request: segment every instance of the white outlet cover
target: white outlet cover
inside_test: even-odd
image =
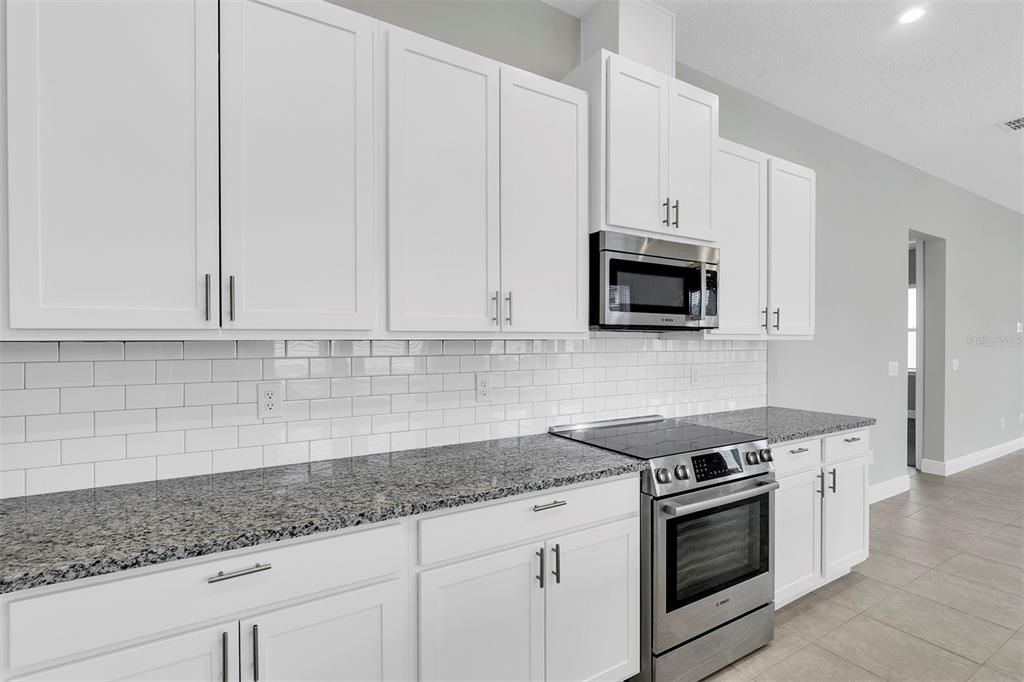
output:
[[[1017,322],[1017,326],[1016,324],[1018,334],[1024,333],[1024,322]]]
[[[952,360],[952,370],[954,371],[958,371],[959,367],[959,360],[955,358],[953,359]]]
[[[476,402],[490,402],[491,398],[490,389],[490,376],[487,374],[476,374]]]
[[[257,417],[262,419],[276,417],[282,412],[282,405],[285,399],[285,387],[284,382],[262,382],[257,384]]]

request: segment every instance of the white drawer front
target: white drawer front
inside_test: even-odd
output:
[[[869,435],[868,428],[827,437],[824,439],[825,455],[826,462],[834,462],[865,454],[870,450]]]
[[[403,541],[400,527],[396,525],[283,547],[267,548],[228,558],[213,556],[208,562],[132,577],[125,577],[100,584],[10,602],[8,616],[9,668],[15,669],[78,654],[248,610],[396,572],[401,569]],[[253,568],[257,563],[272,568],[210,583],[210,577]]]
[[[776,475],[781,476],[818,467],[822,464],[822,446],[820,438],[803,441],[773,445],[772,450]]]
[[[558,489],[496,505],[423,520],[419,522],[419,547],[420,563],[426,565],[535,538],[544,537],[572,528],[610,518],[639,513],[639,476],[572,489]]]

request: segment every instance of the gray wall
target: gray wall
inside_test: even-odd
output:
[[[1023,354],[1015,328],[1024,308],[1021,279],[1024,217],[787,112],[681,64],[677,76],[720,95],[720,135],[817,170],[816,334],[813,341],[769,343],[769,404],[869,415],[879,419],[872,439],[876,460],[870,475],[873,484],[901,475],[906,459],[906,303],[908,230],[917,230],[946,239],[945,349],[934,350],[945,357],[945,448],[923,452],[925,458],[950,460],[1021,436]],[[1004,337],[997,345],[972,345],[970,336]],[[887,362],[899,360],[900,377],[887,376]],[[951,359],[959,358],[960,370],[952,373]]]
[[[903,475],[906,449],[906,249],[908,230],[915,229],[947,239],[948,287],[944,362],[947,387],[944,426],[946,446],[924,456],[954,458],[1023,435],[1017,416],[1024,408],[1024,350],[1020,345],[971,346],[968,336],[1015,336],[1015,323],[1024,318],[1024,218],[680,64],[678,76],[721,95],[721,135],[816,169],[818,181],[816,338],[812,341],[769,343],[769,400],[776,404],[870,415],[880,420],[873,436],[876,461],[870,477],[873,484]],[[559,79],[577,64],[580,22],[536,0],[333,0],[355,10],[543,75]],[[887,377],[887,362],[900,361],[900,376]],[[960,372],[950,371],[950,359],[960,359]],[[999,417],[1006,418],[1006,430],[999,429]]]

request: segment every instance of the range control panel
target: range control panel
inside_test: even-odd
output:
[[[762,440],[724,448],[707,450],[693,453],[666,456],[649,461],[650,469],[645,474],[642,484],[643,491],[656,497],[675,494],[774,471],[772,454],[766,442]]]
[[[698,483],[743,472],[743,466],[739,450],[720,451],[691,456],[695,479]]]

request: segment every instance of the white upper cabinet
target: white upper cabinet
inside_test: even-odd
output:
[[[586,195],[587,95],[583,91],[512,68],[501,68],[501,241],[502,329],[508,331],[537,332],[581,332],[587,330]]]
[[[713,206],[714,232],[721,252],[719,294],[725,304],[720,308],[719,328],[708,335],[759,335],[765,334],[767,298],[768,155],[726,140],[720,140],[714,178]]]
[[[815,174],[813,170],[773,157],[769,162],[769,283],[768,287],[769,323],[768,333],[772,336],[807,336],[814,335],[815,277]]]
[[[10,0],[7,5],[8,184],[9,209],[10,323],[11,328],[199,329],[219,326],[216,287],[218,276],[217,1],[209,0],[170,2],[48,2],[41,0]]]
[[[692,238],[711,240],[716,238],[712,230],[712,182],[717,151],[719,122],[717,96],[684,82],[672,79],[670,83],[669,113],[669,164],[668,193],[671,203],[671,232]]]
[[[565,81],[590,93],[591,202],[590,231],[606,229],[635,231],[702,240],[715,240],[712,228],[712,186],[718,137],[718,96],[607,51],[601,51],[569,75]]]
[[[223,318],[225,329],[370,329],[374,320],[374,177],[373,42],[377,21],[320,0],[222,0],[221,5],[221,106]]]
[[[393,28],[388,30],[388,232],[389,328],[394,331],[486,332],[499,329],[499,64],[431,39]]]
[[[607,149],[606,172],[607,224],[612,227],[622,227],[653,231],[668,231],[670,223],[668,191],[669,157],[668,105],[670,94],[669,78],[657,71],[613,55],[607,57]]]

